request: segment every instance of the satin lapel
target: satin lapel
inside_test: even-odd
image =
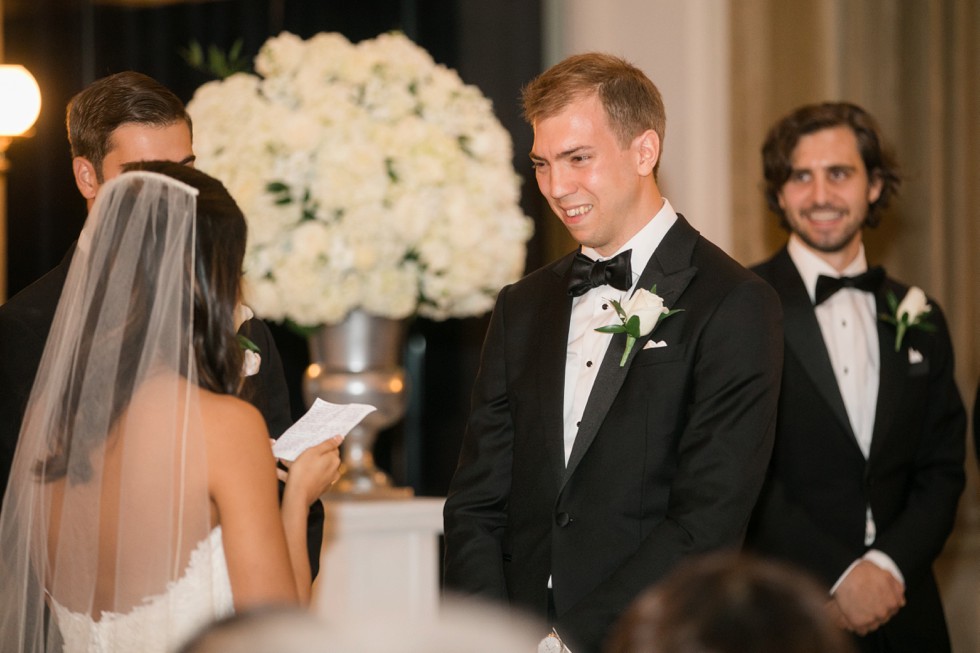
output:
[[[907,374],[902,358],[909,356],[905,347],[896,352],[894,348],[895,328],[882,320],[878,319],[877,324],[880,357],[879,386],[870,452],[869,458],[875,455],[882,447],[887,434],[890,432],[895,412],[894,408],[901,394],[903,380]],[[879,315],[889,310],[885,295],[887,282],[876,296],[876,310]]]
[[[784,316],[784,329],[786,345],[800,361],[823,399],[840,425],[857,445],[857,440],[852,430],[813,306],[797,270],[785,249],[777,257],[772,284],[781,298]]]
[[[542,421],[545,432],[545,442],[555,482],[560,485],[565,471],[564,434],[564,384],[569,324],[573,298],[567,293],[572,260],[577,250],[558,262],[552,269],[554,276],[548,278],[553,285],[542,292],[542,304],[539,308],[540,343],[537,354],[542,404]]]
[[[650,290],[656,285],[656,294],[662,297],[667,308],[672,308],[697,272],[697,268],[690,265],[693,251],[700,234],[684,220],[683,216],[678,216],[678,221],[665,236],[651,258],[650,262],[638,280],[637,287]]]
[[[595,438],[625,379],[634,358],[656,331],[637,341],[623,367],[619,364],[625,349],[626,334],[616,334],[612,336],[587,402],[563,478],[561,487],[567,482]],[[699,235],[680,214],[676,223],[668,232],[639,277],[637,288],[649,289],[656,283],[657,294],[664,298],[665,305],[671,309],[697,272],[697,268],[690,266],[691,256]]]

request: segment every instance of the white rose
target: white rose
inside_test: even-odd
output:
[[[641,288],[628,300],[622,304],[622,308],[629,317],[638,316],[640,321],[639,336],[643,337],[650,333],[656,325],[661,316],[669,312],[660,296]]]
[[[260,354],[247,348],[243,353],[243,376],[247,377],[257,374],[260,368],[261,362],[261,358]]]
[[[909,324],[913,324],[923,315],[931,311],[931,307],[927,302],[927,298],[925,294],[919,287],[913,286],[908,291],[895,312],[900,321],[905,314]]]

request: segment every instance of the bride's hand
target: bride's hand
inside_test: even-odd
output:
[[[311,447],[305,451],[291,463],[285,463],[288,467],[288,472],[283,479],[286,483],[286,493],[290,494],[299,491],[304,499],[306,507],[310,505],[320,497],[339,478],[340,456],[339,449],[344,436],[336,436],[318,445]]]

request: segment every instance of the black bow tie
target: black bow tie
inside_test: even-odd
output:
[[[594,261],[580,252],[575,256],[572,265],[568,289],[568,293],[574,297],[581,296],[591,289],[605,285],[609,285],[620,290],[627,290],[632,286],[631,255],[631,250],[627,250],[610,259],[603,261]]]
[[[842,288],[853,288],[867,292],[876,293],[884,279],[885,273],[882,267],[878,266],[854,277],[831,277],[823,275],[818,276],[815,293],[815,306],[820,304]]]

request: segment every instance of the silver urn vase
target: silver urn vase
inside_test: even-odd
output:
[[[341,449],[342,458],[341,477],[324,498],[378,499],[412,497],[412,488],[395,487],[390,477],[375,465],[373,449],[379,431],[396,424],[406,413],[409,389],[405,370],[401,364],[407,321],[377,317],[355,309],[340,323],[321,327],[309,337],[311,363],[304,374],[303,391],[307,405],[311,405],[316,397],[335,404],[360,403],[373,405],[377,410],[369,414],[346,437]]]

